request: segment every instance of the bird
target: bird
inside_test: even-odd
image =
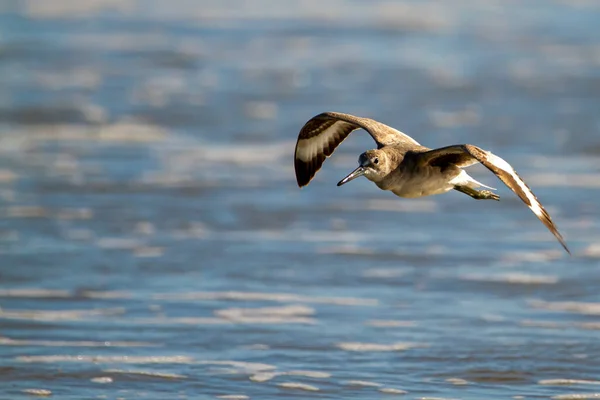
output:
[[[370,134],[378,148],[365,151],[358,158],[359,166],[337,183],[341,186],[361,176],[365,177],[383,190],[390,191],[401,198],[416,198],[444,193],[455,190],[478,200],[500,200],[499,196],[490,190],[497,190],[485,185],[472,178],[463,168],[480,163],[492,172],[510,189],[520,198],[557,239],[568,254],[572,254],[565,241],[548,213],[529,187],[508,162],[496,155],[471,144],[457,144],[434,149],[423,146],[411,137],[383,123],[376,120],[338,112],[325,112],[315,116],[306,122],[299,132],[294,155],[294,165],[297,183],[300,188],[307,186],[322,166],[324,162],[349,135],[353,131],[361,129]]]

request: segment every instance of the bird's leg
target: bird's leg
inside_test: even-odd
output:
[[[458,186],[454,186],[454,189],[467,195],[475,199],[480,200],[486,200],[490,199],[499,201],[499,196],[491,191],[485,190],[478,190],[471,188],[467,186],[460,186],[456,185]]]

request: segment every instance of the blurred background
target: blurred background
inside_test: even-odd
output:
[[[369,399],[388,397],[485,399],[528,398],[581,399],[600,395],[600,200],[600,2],[592,0],[373,1],[111,0],[4,0],[0,5],[0,399],[52,396],[56,398],[235,399],[324,398]],[[292,157],[297,134],[306,121],[322,111],[339,111],[375,118],[409,134],[428,147],[470,142],[496,153],[512,163],[550,212],[574,254],[570,258],[536,217],[484,167],[471,167],[473,177],[500,190],[501,202],[477,202],[459,192],[413,200],[399,199],[362,178],[338,189],[336,182],[356,167],[359,153],[374,146],[369,136],[357,131],[342,145],[307,188],[296,187]]]

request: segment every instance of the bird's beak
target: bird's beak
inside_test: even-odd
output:
[[[357,168],[344,178],[340,181],[338,182],[337,186],[340,186],[353,180],[365,174],[366,170],[363,166],[360,166]]]

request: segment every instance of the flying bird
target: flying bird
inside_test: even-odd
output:
[[[537,217],[554,235],[566,251],[570,253],[565,241],[548,213],[527,185],[508,162],[490,152],[470,144],[459,144],[435,149],[431,149],[421,145],[411,137],[393,128],[375,120],[337,112],[325,112],[314,117],[307,122],[300,131],[296,145],[294,163],[297,182],[300,188],[309,184],[324,162],[347,137],[353,130],[362,129],[370,134],[376,143],[377,149],[368,150],[360,155],[358,160],[359,166],[336,185],[341,186],[361,176],[365,177],[374,183],[382,190],[389,190],[399,197],[414,198],[445,193],[451,190],[456,190],[478,200],[499,200],[499,196],[489,190],[477,190],[481,187],[496,190],[475,180],[463,168],[480,162],[491,171],[526,204]]]

